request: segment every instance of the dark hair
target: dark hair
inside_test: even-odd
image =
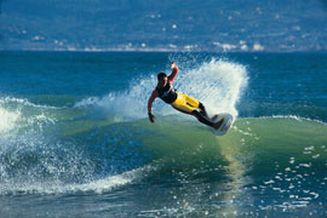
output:
[[[157,79],[160,80],[165,77],[167,77],[167,75],[163,72],[161,72],[157,74]]]

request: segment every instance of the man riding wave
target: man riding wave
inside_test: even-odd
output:
[[[176,91],[173,86],[173,83],[177,75],[179,70],[177,65],[174,61],[171,65],[172,72],[168,77],[163,71],[157,74],[158,83],[155,89],[153,90],[151,95],[148,100],[148,105],[147,105],[149,121],[153,123],[155,119],[155,117],[152,112],[152,105],[155,99],[158,97],[166,103],[171,105],[175,109],[183,113],[195,116],[200,122],[214,128],[215,129],[219,129],[224,120],[222,119],[215,123],[214,121],[215,117],[211,118],[208,117],[206,110],[203,104],[199,101],[193,97],[187,95]]]

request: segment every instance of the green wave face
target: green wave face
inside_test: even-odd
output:
[[[200,126],[192,121],[182,121],[171,118],[164,119],[153,125],[142,122],[135,124],[138,128],[150,129],[149,135],[143,139],[146,148],[155,154],[156,170],[145,177],[146,182],[156,182],[174,184],[181,187],[172,191],[179,201],[185,201],[194,208],[205,213],[205,210],[200,208],[203,203],[221,202],[220,206],[210,209],[210,214],[237,216],[234,211],[240,211],[244,214],[249,213],[258,207],[262,209],[261,214],[274,214],[274,211],[289,211],[304,207],[310,212],[308,205],[324,204],[316,201],[324,202],[326,173],[327,159],[327,127],[324,123],[308,120],[289,117],[272,117],[268,118],[254,118],[238,119],[231,130],[225,136],[219,137],[214,135],[210,129]],[[298,209],[294,214],[302,215]]]
[[[325,147],[327,144],[327,125],[314,121],[288,117],[270,118],[254,118],[238,119],[234,124],[231,130],[224,136],[215,136],[211,129],[203,127],[192,121],[175,121],[168,119],[161,120],[158,124],[150,125],[141,122],[132,125],[141,125],[142,128],[150,130],[149,136],[143,139],[145,146],[152,150],[157,156],[165,159],[170,158],[180,158],[180,163],[185,163],[189,164],[197,161],[193,157],[195,154],[200,159],[207,159],[219,157],[223,160],[226,154],[231,155],[236,154],[235,159],[239,154],[242,161],[247,156],[251,162],[246,164],[252,167],[251,172],[269,173],[271,169],[270,165],[276,161],[287,164],[290,158],[295,159],[300,162],[310,161],[315,162],[326,160]]]
[[[156,124],[151,124],[145,119],[127,122],[120,122],[111,117],[107,119],[98,119],[76,110],[73,116],[62,116],[72,112],[62,109],[51,109],[54,122],[39,123],[44,119],[39,117],[36,123],[32,123],[37,129],[31,129],[30,134],[20,135],[28,127],[24,125],[7,138],[3,138],[3,142],[9,146],[2,146],[2,182],[4,189],[3,194],[21,192],[69,193],[77,191],[116,192],[107,189],[96,181],[102,181],[119,186],[128,184],[128,190],[133,193],[131,199],[150,208],[169,208],[160,210],[161,215],[171,216],[173,207],[174,216],[184,215],[200,216],[207,213],[235,217],[235,210],[244,215],[260,208],[260,215],[271,214],[275,211],[292,210],[305,207],[309,211],[314,207],[320,208],[326,201],[326,197],[327,135],[327,127],[325,123],[291,117],[239,118],[225,136],[216,136],[212,130],[200,124],[192,118],[188,121],[178,116],[157,117]],[[117,193],[117,198],[124,198],[124,194]],[[119,181],[127,177],[126,181]],[[37,138],[35,132],[39,133]]]

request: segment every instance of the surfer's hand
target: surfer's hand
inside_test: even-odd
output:
[[[155,117],[150,111],[148,114],[149,119],[151,123],[154,123]]]
[[[171,69],[177,68],[177,64],[174,62],[172,62],[171,67]]]

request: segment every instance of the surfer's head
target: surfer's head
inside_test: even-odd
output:
[[[158,81],[158,85],[161,86],[161,87],[166,85],[168,80],[168,79],[167,75],[163,72],[161,72],[157,74]]]

